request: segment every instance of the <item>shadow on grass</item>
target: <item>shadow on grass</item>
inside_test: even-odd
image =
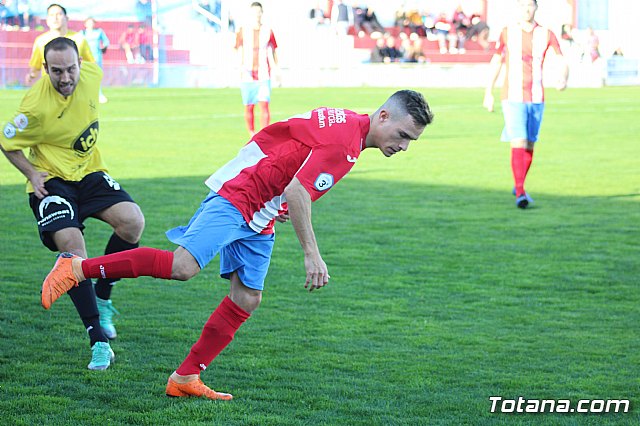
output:
[[[89,358],[84,333],[68,298],[63,298],[48,312],[39,307],[39,285],[55,259],[40,243],[22,186],[1,186],[0,221],[2,231],[0,297],[0,407],[10,420],[34,423],[46,415],[59,415],[61,420],[82,422],[108,409],[115,422],[138,421],[159,424],[197,419],[223,422],[361,424],[494,423],[502,420],[489,414],[489,396],[540,398],[628,398],[637,404],[640,342],[634,332],[640,319],[637,280],[640,275],[638,236],[639,202],[623,197],[558,197],[542,194],[536,196],[536,209],[516,210],[511,193],[464,188],[376,181],[349,177],[314,205],[313,220],[319,245],[332,277],[329,287],[310,295],[304,291],[303,257],[290,225],[278,225],[278,236],[263,303],[207,376],[241,393],[234,405],[216,406],[216,413],[201,409],[202,400],[176,403],[161,398],[165,377],[178,365],[198,335],[201,326],[228,289],[217,275],[217,260],[187,284],[143,278],[127,280],[117,285],[113,300],[123,314],[117,321],[121,338],[113,344],[119,361],[101,377],[83,370]],[[120,181],[142,207],[147,224],[142,244],[171,250],[163,231],[187,222],[207,192],[202,177]],[[88,221],[86,235],[90,256],[99,255],[111,232],[104,224]],[[520,418],[538,424],[572,424],[585,417],[547,415]],[[600,424],[638,418],[634,404],[632,413],[597,417]],[[381,402],[380,395],[395,395]]]

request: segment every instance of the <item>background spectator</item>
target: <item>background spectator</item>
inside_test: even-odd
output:
[[[153,49],[152,32],[147,28],[145,24],[140,24],[138,28],[138,40],[141,59],[140,62],[153,61]]]
[[[465,13],[461,5],[458,5],[453,14],[451,22],[453,29],[453,33],[450,40],[450,53],[465,53],[465,48],[466,34],[471,25],[470,20]]]
[[[5,30],[6,28],[7,23],[8,19],[8,10],[5,4],[5,0],[0,0],[0,30]]]
[[[372,49],[370,58],[370,62],[373,63],[382,63],[383,61],[383,56],[382,51],[385,47],[385,39],[383,38],[378,38],[376,41],[376,46]]]
[[[356,34],[361,38],[367,34],[371,36],[371,38],[380,38],[385,30],[378,20],[373,8],[368,7],[366,8],[354,8],[354,22]]]
[[[381,49],[381,53],[382,57],[384,63],[388,63],[397,62],[401,60],[403,56],[403,52],[396,47],[396,38],[392,36],[387,36],[385,39],[385,46]]]
[[[437,40],[435,24],[437,20],[437,16],[426,10],[422,12],[423,26],[425,30],[426,36],[429,40]]]
[[[406,31],[408,30],[410,34],[416,34],[420,36],[426,36],[426,33],[422,16],[416,8],[407,12],[402,26],[402,30]]]
[[[571,24],[566,23],[561,26],[561,35],[559,40],[563,53],[572,61],[578,62],[582,60],[583,52],[583,48],[580,42],[580,35]]]
[[[88,43],[96,63],[102,68],[103,66],[103,56],[110,44],[110,41],[103,30],[95,27],[95,18],[89,17],[84,21],[85,29],[81,30],[80,32]]]
[[[440,13],[434,25],[435,29],[440,52],[442,54],[447,53],[447,42],[449,42],[451,49],[455,49],[455,47],[451,42],[451,35],[452,27],[451,23],[447,18],[445,13]]]
[[[19,30],[18,5],[18,0],[0,0],[0,29],[10,31]]]
[[[570,45],[574,43],[573,34],[573,30],[572,25],[567,23],[568,24],[563,24],[561,30],[561,40],[563,40],[569,43]]]
[[[139,58],[139,35],[135,28],[133,24],[129,24],[126,29],[121,35],[119,39],[119,43],[120,47],[125,53],[126,58],[128,63],[132,64],[136,62],[137,58]]]
[[[344,36],[348,34],[349,27],[354,24],[353,8],[344,4],[344,0],[337,0],[333,5],[330,15],[332,28],[333,28],[337,35]]]
[[[31,14],[30,0],[17,0],[17,9],[20,28],[24,31],[29,31],[31,28],[33,22],[33,18]]]
[[[402,30],[407,17],[407,11],[404,6],[405,6],[404,1],[397,10],[396,8],[394,26],[400,30]]]
[[[324,26],[328,21],[325,17],[325,13],[321,6],[321,1],[317,1],[316,6],[310,10],[309,17],[313,25],[317,27],[320,26]]]
[[[87,42],[94,58],[99,67],[103,69],[103,54],[106,52],[110,42],[107,36],[103,30],[99,28],[95,28],[95,22],[94,18],[90,17],[84,21],[85,29],[80,32]],[[100,87],[99,98],[99,103],[106,103],[108,100]]]
[[[466,35],[467,39],[470,39],[477,42],[485,51],[489,50],[490,44],[488,40],[489,34],[490,29],[486,22],[482,19],[480,15],[476,13],[472,15],[470,20],[471,26],[467,31]]]
[[[592,28],[588,26],[587,31],[587,46],[588,54],[590,58],[592,63],[601,57],[599,50],[599,39]]]
[[[407,39],[403,40],[403,62],[414,63],[422,63],[426,61],[426,59],[422,50],[423,44],[423,39],[414,33],[410,35]]]

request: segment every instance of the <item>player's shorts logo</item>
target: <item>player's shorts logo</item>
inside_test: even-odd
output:
[[[67,200],[62,197],[54,195],[55,196],[48,196],[41,200],[39,206],[39,212],[41,219],[37,224],[41,226],[45,226],[59,219],[63,218],[68,215],[70,215],[72,220],[74,217],[74,211],[71,205]],[[53,203],[62,206],[67,206],[69,209],[63,208],[57,210],[45,215],[47,208]]]
[[[16,133],[16,128],[11,123],[7,123],[3,131],[4,136],[8,139],[15,137]]]
[[[18,130],[24,130],[28,125],[28,119],[26,115],[22,113],[21,113],[14,118],[14,123]]]
[[[115,190],[120,190],[121,188],[120,184],[113,179],[113,178],[106,173],[103,172],[103,177],[110,187],[114,189]]]
[[[99,124],[97,120],[95,122],[91,123],[88,127],[78,138],[74,143],[73,148],[77,153],[85,154],[89,152],[93,146],[97,141],[99,130]]]
[[[72,207],[70,203],[65,199],[59,196],[47,196],[40,202],[39,209],[40,217],[43,218],[44,216],[44,212],[51,203],[55,203],[59,205],[63,204],[69,207],[70,215],[72,220],[74,216],[74,212]]]
[[[332,175],[328,173],[321,173],[316,179],[314,183],[314,187],[319,191],[325,191],[332,187],[334,183],[334,179]]]

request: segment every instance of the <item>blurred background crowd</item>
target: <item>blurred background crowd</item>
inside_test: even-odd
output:
[[[454,67],[483,65],[489,62],[501,30],[509,21],[511,0],[379,0],[357,1],[333,0],[264,0],[264,21],[273,28],[278,41],[280,61],[285,74],[284,85],[340,84],[335,80],[345,80],[345,84],[357,84],[355,77],[346,74],[364,64],[449,64]],[[130,84],[216,87],[234,85],[234,34],[242,24],[249,0],[129,0],[93,1],[70,0],[59,2],[68,10],[70,30],[86,32],[86,21],[91,18],[94,27],[103,31],[109,47],[104,53],[105,85],[125,85]],[[560,40],[565,55],[572,64],[594,64],[602,73],[606,73],[607,61],[613,57],[639,58],[638,45],[630,34],[634,18],[640,11],[640,4],[623,0],[539,0],[538,21],[554,31]],[[46,10],[51,1],[33,0],[0,0],[0,86],[11,86],[19,83],[20,68],[28,59],[34,37],[47,30]],[[315,70],[346,70],[342,73],[318,75]],[[460,81],[460,74],[454,71],[442,76]],[[474,74],[467,69],[464,75]]]

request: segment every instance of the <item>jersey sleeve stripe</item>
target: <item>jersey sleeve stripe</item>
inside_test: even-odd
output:
[[[222,167],[209,177],[204,183],[213,191],[218,192],[225,183],[235,178],[245,169],[254,166],[267,156],[255,142],[251,142],[240,150],[238,156]]]

